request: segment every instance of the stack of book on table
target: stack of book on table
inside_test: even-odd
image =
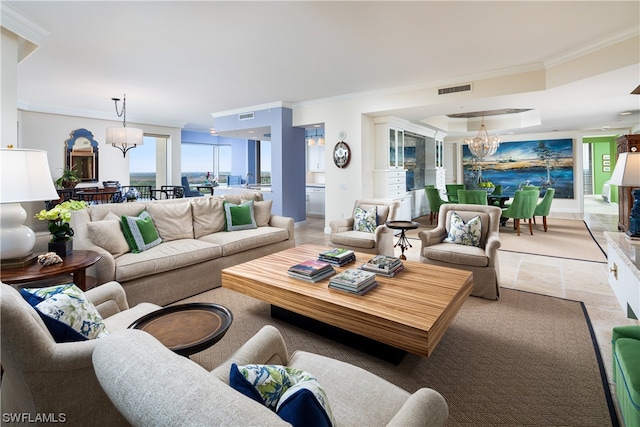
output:
[[[359,269],[348,269],[340,273],[330,279],[328,287],[361,295],[373,288],[377,285],[375,273],[370,272]]]
[[[404,269],[404,265],[400,259],[396,257],[392,257],[384,255],[377,255],[372,258],[366,263],[361,266],[360,269],[376,273],[384,276],[391,277],[395,276],[396,274]]]
[[[315,283],[334,274],[335,270],[330,263],[317,260],[308,260],[301,263],[291,266],[288,271],[289,276],[295,278]]]
[[[350,262],[355,261],[355,255],[354,251],[342,248],[334,248],[319,254],[319,260],[323,261],[328,262],[335,265],[342,266]]]

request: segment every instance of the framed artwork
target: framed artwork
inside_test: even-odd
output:
[[[608,154],[603,154],[602,156],[602,160],[604,161],[606,160],[610,160],[610,155]]]
[[[573,139],[566,139],[521,141],[513,142],[503,142],[493,156],[479,160],[472,155],[467,145],[463,145],[462,158],[465,185],[470,188],[476,186],[480,177],[485,181],[490,181],[497,185],[502,185],[504,195],[512,197],[518,189],[525,185],[531,185],[540,186],[543,195],[546,188],[553,187],[555,191],[555,198],[574,199],[574,164]]]
[[[602,165],[605,166],[610,166],[610,160],[603,160]]]
[[[603,166],[602,171],[605,172],[610,172],[610,166]]]

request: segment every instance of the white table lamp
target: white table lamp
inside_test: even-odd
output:
[[[23,260],[29,256],[35,244],[35,234],[31,229],[23,224],[27,218],[27,214],[20,202],[55,200],[59,199],[50,171],[46,151],[8,148],[9,149],[0,149],[0,258],[2,262]]]
[[[611,184],[630,187],[640,187],[640,152],[624,152],[619,154],[618,159],[610,180]],[[629,229],[626,234],[630,237],[635,238],[640,238],[640,188],[635,188],[632,192],[634,203],[630,214]]]

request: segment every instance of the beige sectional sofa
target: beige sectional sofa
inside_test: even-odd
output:
[[[289,248],[294,247],[294,219],[271,214],[271,201],[264,201],[261,193],[246,192],[232,195],[112,204],[93,205],[84,210],[73,212],[72,225],[75,232],[74,249],[94,250],[103,257],[89,271],[89,275],[95,276],[99,284],[116,281],[123,285],[130,305],[146,302],[165,305],[221,285],[221,270],[226,267]],[[120,218],[124,215],[136,216],[145,210],[149,213],[163,243],[138,253],[131,253],[121,230]],[[237,205],[252,199],[256,228],[225,232],[225,212],[223,206],[225,200]]]

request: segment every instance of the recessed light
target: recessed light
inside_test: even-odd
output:
[[[256,132],[253,130],[248,130],[248,133],[251,134],[252,134]]]
[[[620,115],[623,116],[630,115],[633,113],[629,111],[624,111],[626,112],[621,112]]]
[[[611,126],[607,125],[605,126],[604,127],[603,125],[602,130],[606,130],[611,128]]]

